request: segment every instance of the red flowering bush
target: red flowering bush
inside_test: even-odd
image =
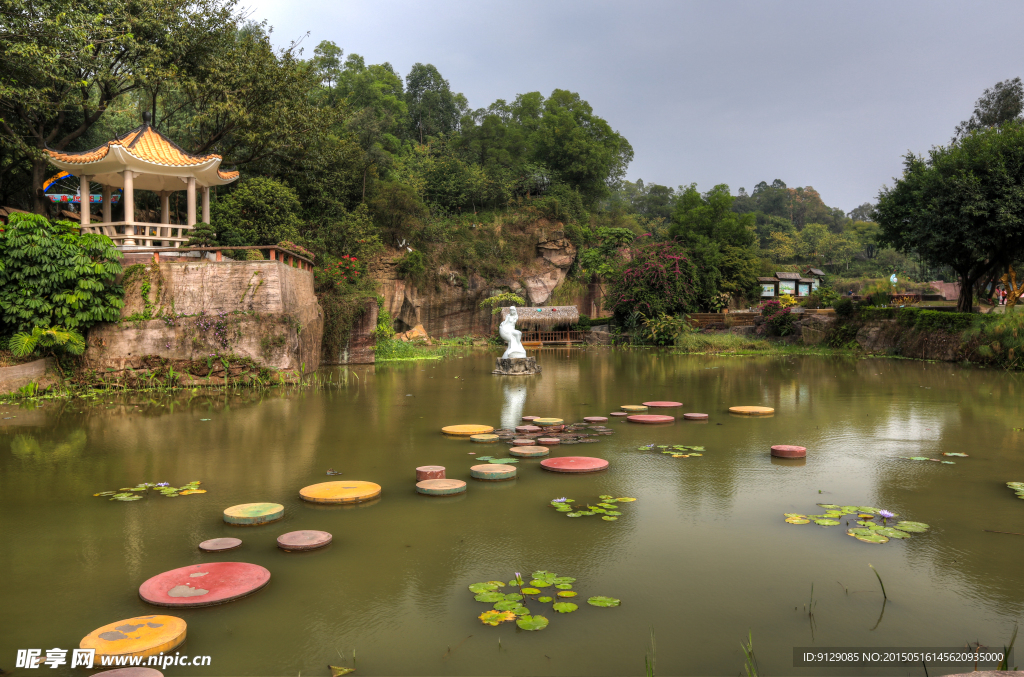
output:
[[[355,283],[366,273],[363,263],[359,261],[357,257],[345,255],[336,262],[323,268],[314,269],[314,275],[317,288],[334,287]]]
[[[780,336],[785,336],[793,333],[796,318],[792,315],[789,307],[783,307],[779,301],[775,300],[770,300],[763,304],[761,310],[762,317],[764,317],[772,334]]]
[[[307,258],[311,261],[315,259],[315,254],[300,245],[290,241],[282,241],[277,243],[278,247]]]

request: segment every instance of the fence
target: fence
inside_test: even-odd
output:
[[[313,264],[312,260],[275,245],[271,246],[213,247],[192,247],[188,248],[180,247],[135,248],[121,250],[125,261],[129,263],[133,261],[150,260],[159,264],[162,253],[164,261],[186,260],[194,258],[202,258],[204,252],[214,253],[216,262],[223,262],[222,252],[256,250],[262,252],[268,252],[268,258],[272,261],[280,261],[290,266],[309,271],[313,270]]]
[[[521,341],[524,343],[563,343],[584,342],[584,331],[530,331],[522,333]]]

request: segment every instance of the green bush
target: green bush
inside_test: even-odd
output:
[[[959,333],[967,330],[977,323],[983,323],[991,317],[996,316],[981,316],[970,313],[949,312],[919,309],[915,308],[903,308],[898,311],[897,318],[901,326],[914,328],[921,331],[944,331],[952,333]]]
[[[122,272],[121,255],[107,236],[96,234],[81,234],[76,226],[68,222],[51,222],[39,215],[16,213],[11,216],[7,227],[0,235],[0,309],[3,326],[0,333],[31,332],[34,327],[61,327],[71,330],[82,331],[99,322],[118,320],[124,303],[122,286],[114,284],[116,276]]]
[[[833,307],[837,316],[843,318],[847,318],[853,315],[854,311],[854,305],[852,300],[846,296],[836,301],[833,305]]]
[[[185,246],[188,247],[211,247],[218,246],[217,235],[210,224],[206,223],[197,223],[189,233],[189,239]]]
[[[212,223],[224,246],[273,245],[280,241],[297,239],[302,222],[299,217],[301,206],[296,192],[285,184],[273,179],[256,177],[242,182],[235,189],[215,203],[212,210]]]
[[[427,257],[422,251],[416,250],[406,252],[399,261],[395,270],[405,279],[415,281],[421,280],[426,276],[427,270]]]

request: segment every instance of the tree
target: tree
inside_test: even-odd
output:
[[[277,180],[257,177],[243,181],[233,191],[216,202],[212,210],[212,223],[222,243],[230,241],[238,245],[275,245],[281,241],[297,239],[302,223],[299,217],[301,204],[294,190]],[[229,238],[233,234],[237,239]]]
[[[868,201],[860,205],[847,214],[848,219],[855,221],[869,222],[873,220],[874,205]]]
[[[452,92],[448,81],[444,79],[436,68],[430,64],[415,63],[406,78],[406,87],[405,98],[409,114],[410,125],[409,137],[423,144],[429,137],[457,131],[460,119],[469,106],[463,95]]]
[[[999,125],[1005,122],[1019,118],[1024,108],[1024,84],[1019,77],[1000,82],[990,89],[986,89],[977,101],[971,118],[962,122],[957,126],[954,141],[963,137],[973,131]]]
[[[118,320],[124,303],[122,287],[114,283],[116,276],[122,272],[120,263],[121,255],[107,236],[95,234],[80,234],[76,225],[66,221],[50,222],[40,215],[16,213],[12,215],[6,229],[0,233],[0,311],[4,333],[32,331],[34,327],[46,328],[57,327],[81,331],[98,322]]]
[[[189,239],[186,244],[187,247],[213,247],[218,245],[217,234],[209,223],[197,223],[189,233]]]
[[[956,273],[960,283],[959,311],[970,312],[972,305],[974,284],[984,276],[998,271],[1024,255],[1024,123],[1008,122],[1000,126],[977,130],[950,146],[933,148],[926,158],[909,153],[904,159],[903,176],[880,191],[876,215],[881,231],[880,241],[905,253],[915,252],[931,265],[948,266]]]

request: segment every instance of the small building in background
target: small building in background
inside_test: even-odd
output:
[[[761,287],[760,296],[764,299],[776,299],[782,295],[787,294],[794,297],[804,297],[809,295],[819,287],[824,274],[816,269],[810,269],[809,276],[805,277],[799,272],[776,272],[774,277],[757,277],[758,282]],[[821,275],[819,276],[810,271],[815,271]]]
[[[825,272],[816,268],[808,268],[803,274],[805,278],[809,278],[812,282],[812,292],[818,289],[820,285],[824,283],[825,276]]]

